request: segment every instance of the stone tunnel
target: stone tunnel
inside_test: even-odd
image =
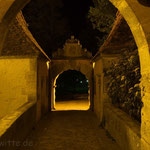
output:
[[[50,59],[39,45],[29,30],[27,24],[21,11],[30,0],[6,0],[0,2],[0,78],[0,150],[32,149],[49,150],[65,149],[72,150],[80,149],[89,150],[107,150],[112,149],[117,150],[150,150],[150,120],[149,116],[150,104],[150,80],[149,76],[150,68],[150,47],[150,8],[137,0],[109,0],[119,11],[117,15],[111,31],[108,37],[95,56],[93,57],[90,52],[83,48],[79,41],[72,36],[64,45],[63,49],[58,49]],[[141,124],[131,118],[124,112],[112,105],[106,89],[107,77],[105,79],[104,70],[108,68],[112,62],[117,61],[123,50],[129,47],[137,47],[140,59],[141,79],[141,86],[143,107],[141,113]],[[55,83],[58,76],[66,70],[75,70],[80,72],[85,75],[89,82],[89,109],[85,111],[81,110],[75,111],[60,111],[54,110],[55,106]],[[126,32],[121,32],[125,29]]]

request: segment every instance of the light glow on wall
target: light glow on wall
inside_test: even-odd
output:
[[[47,61],[46,63],[47,67],[48,71],[50,67],[50,61]]]
[[[95,67],[95,62],[93,62],[93,70]]]
[[[82,110],[86,111],[89,110],[90,106],[90,101],[86,100],[74,100],[70,101],[65,101],[57,102],[55,105],[55,110],[52,111],[63,111],[76,110],[80,110],[84,111]]]

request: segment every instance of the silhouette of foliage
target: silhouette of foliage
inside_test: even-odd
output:
[[[96,29],[102,33],[103,33],[103,37],[101,38],[102,37],[97,37],[99,41],[98,44],[99,46],[103,44],[104,40],[108,37],[107,36],[109,33],[112,27],[113,23],[115,19],[117,10],[116,9],[109,1],[103,0],[93,0],[94,6],[95,7],[90,7],[89,14],[88,12],[88,17],[92,23],[93,27],[93,29]]]
[[[129,50],[126,50],[122,55],[119,61],[117,62],[112,64],[112,65],[109,69],[105,71],[105,77],[106,75],[109,79],[108,86],[108,94],[111,99],[112,99],[112,103],[122,109],[126,112],[132,117],[140,122],[141,120],[141,111],[142,105],[141,96],[140,81],[141,77],[140,70],[140,66],[138,52],[137,50],[133,51]]]

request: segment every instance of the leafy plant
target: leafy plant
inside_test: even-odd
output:
[[[111,99],[112,99],[112,103],[122,109],[126,112],[132,117],[140,122],[141,120],[141,111],[142,105],[141,96],[140,81],[141,77],[140,70],[140,66],[138,52],[137,50],[133,51],[129,50],[126,50],[122,55],[118,62],[112,64],[110,68],[105,71],[105,75],[108,79],[109,77],[108,88],[108,94]]]
[[[100,46],[104,41],[107,37],[107,36],[109,33],[112,27],[114,21],[116,17],[116,14],[117,10],[109,1],[103,0],[93,0],[94,6],[95,7],[90,7],[90,9],[88,15],[89,20],[92,22],[93,28],[101,32],[102,35],[103,33],[103,37],[97,37],[98,41],[99,39],[98,45]]]

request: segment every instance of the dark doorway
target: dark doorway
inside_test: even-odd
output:
[[[79,110],[77,109],[85,110],[89,109],[89,101],[90,103],[89,96],[89,82],[87,78],[81,72],[74,70],[67,70],[69,71],[65,71],[61,74],[59,76],[56,81],[56,90],[55,94],[56,110],[58,105],[59,104],[63,104],[60,106],[66,107],[63,109],[67,110],[69,108],[74,110],[75,109]]]

